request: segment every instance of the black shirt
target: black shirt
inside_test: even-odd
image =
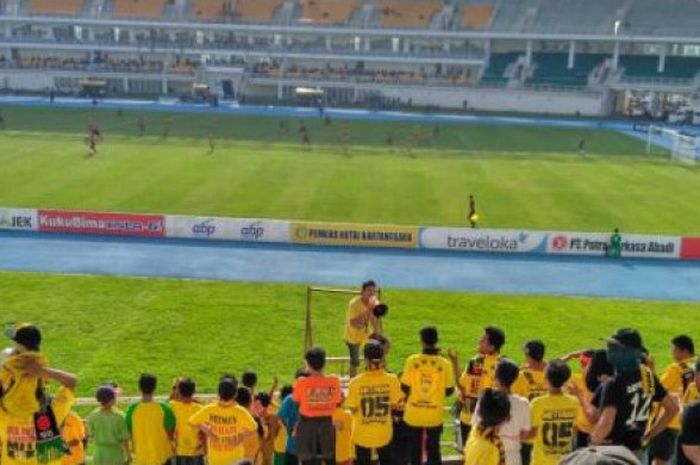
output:
[[[616,374],[613,378],[603,384],[600,394],[600,409],[611,406],[616,408],[617,412],[612,430],[608,437],[612,444],[625,446],[633,451],[641,449],[641,441],[648,423],[652,402],[659,402],[668,394],[656,376],[647,367],[643,367],[639,370],[627,371]],[[642,372],[646,373],[644,378]]]
[[[684,445],[696,446],[700,447],[700,401],[698,401],[685,407],[682,423],[681,433],[679,437],[679,444]],[[693,465],[682,452],[679,452],[677,459],[677,465]]]

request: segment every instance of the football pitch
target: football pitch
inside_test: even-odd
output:
[[[259,372],[261,386],[267,386],[275,373],[284,382],[291,382],[294,370],[301,364],[306,287],[297,285],[84,276],[65,276],[19,273],[0,273],[0,292],[3,302],[0,324],[6,325],[21,320],[40,322],[45,335],[44,349],[53,365],[76,372],[80,379],[78,393],[89,397],[100,382],[115,378],[128,394],[135,394],[137,377],[143,372],[155,372],[160,378],[162,395],[174,376],[187,375],[197,379],[201,392],[214,392],[218,376],[225,372],[241,373],[246,368]],[[660,368],[670,361],[670,338],[685,330],[696,336],[700,305],[676,303],[557,297],[528,297],[392,289],[384,289],[383,298],[391,307],[383,328],[392,341],[391,369],[400,370],[406,356],[419,350],[417,331],[426,324],[436,324],[441,334],[441,347],[457,349],[464,361],[475,353],[477,339],[485,325],[498,324],[506,330],[507,340],[504,353],[518,361],[523,361],[521,346],[525,340],[537,338],[544,340],[548,347],[547,357],[553,357],[577,349],[602,346],[601,339],[620,327],[634,326],[640,330],[650,351],[656,356]],[[343,319],[348,297],[321,295],[313,300],[314,343],[324,345],[332,356],[346,355],[342,339]]]
[[[56,108],[32,108],[6,105],[0,108],[6,127],[0,131],[0,164],[3,168],[3,181],[0,185],[0,205],[273,218],[428,225],[465,225],[468,194],[475,194],[482,227],[561,230],[608,231],[618,227],[627,232],[694,233],[700,231],[697,216],[700,192],[696,187],[700,173],[692,167],[671,164],[660,149],[646,156],[644,142],[610,130],[482,125],[330,120],[330,125],[318,118],[300,119],[223,115]],[[86,127],[91,119],[98,123],[105,138],[96,157],[87,158]],[[307,148],[300,143],[299,126],[307,126],[311,144]],[[140,137],[137,120],[144,118],[145,134]],[[576,151],[580,139],[585,139],[585,155]],[[216,147],[209,155],[209,135]],[[341,140],[344,130],[348,134],[346,147]]]
[[[0,206],[15,206],[425,225],[465,225],[468,194],[475,194],[483,227],[530,229],[610,231],[690,234],[700,232],[697,216],[700,194],[697,169],[671,164],[661,148],[646,156],[644,142],[614,131],[586,129],[362,121],[281,118],[63,108],[33,108],[5,105],[0,108],[6,127],[0,131]],[[287,383],[299,362],[302,348],[305,287],[301,285],[92,276],[73,276],[0,272],[1,325],[30,320],[41,323],[51,363],[79,374],[79,395],[88,396],[101,381],[114,378],[132,395],[140,372],[153,371],[162,379],[161,394],[175,375],[195,376],[202,391],[211,392],[220,373],[256,369],[264,387],[275,373]],[[600,339],[620,327],[636,326],[661,366],[669,361],[669,339],[684,330],[696,334],[700,304],[581,298],[523,296],[389,289],[384,294],[392,309],[384,327],[394,343],[390,367],[399,371],[403,358],[418,349],[417,330],[425,324],[435,324],[441,332],[442,348],[456,348],[464,358],[472,355],[483,325],[498,323],[509,335],[505,353],[521,362],[521,343],[534,337],[545,340],[551,357],[576,349],[600,346]],[[320,297],[315,303],[315,342],[327,346],[331,355],[345,355],[341,338],[346,298]],[[88,157],[85,140],[88,121],[97,122],[105,138],[95,157]],[[309,130],[310,146],[302,146],[299,129],[302,124]],[[586,153],[577,153],[579,140],[585,139]],[[139,135],[138,120],[144,119],[144,135]]]

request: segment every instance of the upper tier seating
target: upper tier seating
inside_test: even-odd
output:
[[[163,16],[166,0],[114,0],[114,18],[132,18],[136,19],[140,18],[147,19],[159,19]]]
[[[426,28],[432,17],[442,9],[443,5],[440,0],[430,0],[424,1],[412,0],[408,1],[394,0],[376,0],[375,7],[380,15],[381,25],[385,27],[406,28]]]
[[[354,11],[358,8],[358,4],[357,0],[302,0],[302,14],[300,18],[300,22],[323,25],[340,25],[348,23]]]
[[[40,15],[59,15],[74,16],[79,14],[83,6],[84,0],[30,0],[29,5],[29,10],[31,14]]]

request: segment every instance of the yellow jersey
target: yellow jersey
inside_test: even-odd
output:
[[[37,363],[44,367],[48,365],[47,359],[41,352],[29,351],[8,356],[0,371],[0,386],[4,392],[0,400],[0,420],[5,416],[18,418],[33,414],[39,410],[39,404],[36,397],[39,379],[27,374],[26,367],[29,363]]]
[[[208,465],[229,465],[245,457],[243,444],[235,440],[242,434],[248,432],[257,433],[257,425],[253,417],[248,411],[232,402],[217,402],[203,407],[188,420],[191,425],[197,427],[201,425],[207,425],[213,434],[207,437],[207,453]]]
[[[170,400],[169,405],[175,417],[175,433],[174,437],[175,443],[175,456],[193,457],[202,455],[202,446],[199,435],[199,431],[189,423],[189,419],[203,407],[201,404],[194,402],[185,402],[174,400]]]
[[[464,465],[505,465],[505,450],[497,432],[492,428],[485,428],[479,425],[473,428],[464,449]]]
[[[34,413],[26,415],[18,416],[3,416],[0,420],[0,441],[2,445],[2,457],[0,461],[3,465],[38,465],[39,461],[38,457],[42,453],[37,446],[37,438]],[[73,404],[75,399],[73,391],[65,387],[61,387],[51,401],[51,408],[54,415],[56,427],[64,423]],[[59,444],[60,452],[53,448],[42,452],[46,455],[43,465],[63,465],[63,443]]]
[[[528,367],[522,367],[518,377],[512,388],[512,392],[526,398],[531,402],[535,399],[548,393],[548,385],[545,376],[545,370],[535,370]]]
[[[401,383],[410,389],[405,408],[404,420],[409,426],[422,427],[433,427],[442,425],[446,394],[446,390],[454,387],[454,375],[451,364],[443,357],[437,354],[417,354],[409,357],[406,361],[401,379]]]
[[[345,404],[353,413],[353,433],[352,438],[354,443],[365,448],[378,448],[383,447],[390,443],[393,433],[393,425],[391,413],[392,407],[396,406],[401,402],[403,395],[398,377],[381,369],[364,372],[351,380],[348,387],[348,396]]]
[[[175,431],[176,421],[173,412],[167,403],[154,401],[146,402],[141,401],[130,405],[126,412],[126,419],[127,427],[131,434],[134,465],[162,465],[174,455],[170,437]]]
[[[336,463],[340,464],[341,463],[350,461],[354,459],[354,450],[352,438],[352,428],[353,418],[350,411],[339,408],[334,411],[332,416],[334,425],[336,430]]]
[[[538,465],[557,465],[562,457],[573,450],[573,445],[575,424],[582,414],[581,408],[578,399],[573,396],[562,394],[548,394],[534,399],[531,404],[532,427],[537,429],[537,434],[533,443],[532,458],[532,463]]]
[[[460,414],[460,423],[469,424],[476,405],[476,401],[485,390],[494,386],[495,382],[495,368],[501,358],[501,354],[492,354],[486,355],[480,354],[470,360],[460,378],[458,382],[460,393],[467,397],[462,399],[465,404]]]
[[[361,315],[367,312],[370,307],[365,305],[360,295],[350,300],[346,313],[345,331],[344,338],[347,343],[355,345],[363,344],[367,340],[370,333],[370,327],[368,320],[363,327],[360,328],[352,326],[351,321]],[[376,299],[373,299],[370,303],[371,307],[376,303]]]
[[[684,407],[700,399],[700,391],[697,384],[695,383],[690,385],[685,394],[682,403]]]
[[[659,380],[669,394],[675,397],[685,405],[684,400],[685,394],[690,387],[694,384],[696,356],[682,361],[670,364],[664,371]],[[681,428],[681,414],[676,414],[667,427],[677,431]],[[661,409],[659,404],[655,404],[653,412],[657,415],[652,415],[652,419],[656,417]]]
[[[70,452],[63,457],[63,465],[79,465],[85,463],[85,457],[84,442],[86,435],[85,426],[81,418],[75,412],[70,411],[65,419],[61,431],[61,435]]]

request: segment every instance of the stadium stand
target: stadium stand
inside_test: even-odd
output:
[[[601,64],[607,56],[603,54],[577,54],[575,57],[574,68],[568,69],[568,53],[544,52],[533,53],[533,62],[535,66],[534,72],[532,76],[526,80],[526,84],[538,84],[578,87],[585,87],[588,81],[588,77],[595,67]]]
[[[266,23],[271,21],[276,10],[282,6],[284,2],[283,0],[237,0],[234,10],[236,18],[245,22]]]
[[[211,21],[220,19],[226,15],[228,11],[232,12],[231,2],[227,0],[193,0],[192,7],[194,18],[199,21]]]
[[[485,4],[481,5],[468,5],[463,8],[462,13],[462,25],[469,29],[474,29],[483,30],[489,27],[494,10],[494,6],[489,4]]]
[[[375,8],[379,15],[381,26],[385,27],[406,28],[426,28],[433,16],[441,10],[443,5],[441,1],[437,0],[418,1],[382,0],[377,0],[375,4]]]
[[[29,5],[29,10],[32,14],[39,15],[57,15],[74,16],[79,14],[83,6],[84,0],[30,0]]]
[[[302,13],[299,21],[306,23],[324,25],[339,25],[348,23],[353,13],[359,6],[357,0],[302,0]]]
[[[162,18],[165,8],[166,0],[114,0],[114,18],[135,19],[139,18],[148,19],[157,19]]]
[[[508,66],[516,60],[518,56],[523,54],[519,52],[509,52],[505,53],[492,53],[488,65],[481,78],[481,82],[486,84],[495,85],[503,84],[507,83],[508,79],[505,75]]]
[[[663,73],[658,72],[659,57],[652,55],[624,55],[620,57],[620,65],[624,70],[624,77],[635,79],[650,79],[654,78],[669,79],[684,79],[688,80],[694,78],[700,71],[700,57],[667,56]]]

